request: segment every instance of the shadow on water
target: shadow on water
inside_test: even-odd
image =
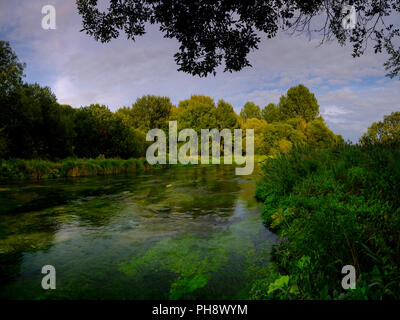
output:
[[[136,176],[95,177],[74,179],[63,179],[32,184],[15,183],[0,186],[0,275],[0,298],[24,299],[210,299],[229,299],[246,298],[253,282],[266,273],[271,245],[278,239],[261,225],[260,206],[254,199],[255,177],[236,177],[233,165],[182,167],[165,170],[159,170]],[[55,266],[57,274],[57,289],[45,291],[41,287],[41,267],[49,264]]]

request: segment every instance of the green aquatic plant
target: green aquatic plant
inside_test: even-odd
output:
[[[215,248],[211,254],[203,249],[205,240],[190,235],[172,239],[164,239],[158,242],[156,245],[146,252],[144,256],[134,259],[130,262],[121,264],[120,270],[131,276],[140,273],[141,269],[151,264],[155,273],[162,270],[167,270],[176,274],[176,278],[171,284],[169,296],[172,299],[178,299],[185,296],[206,285],[213,271],[215,271],[228,260],[228,252],[223,248]]]
[[[253,200],[254,184],[251,180],[235,177],[233,166],[211,166],[205,167],[183,167],[155,172],[148,172],[144,175],[81,177],[77,179],[60,179],[35,182],[13,182],[2,187],[0,199],[6,212],[0,215],[0,248],[1,276],[0,297],[27,299],[147,299],[247,299],[253,282],[266,276],[269,259],[271,234],[262,226],[257,205]],[[54,264],[57,271],[57,290],[43,294],[40,284],[42,276],[40,270],[44,264]]]
[[[257,236],[254,232],[254,224],[258,223],[257,217],[253,215],[238,223],[232,224],[225,232],[213,234],[205,238],[192,235],[188,235],[171,238],[163,239],[158,242],[143,255],[135,257],[131,260],[120,265],[120,270],[130,276],[138,276],[150,267],[155,272],[167,271],[175,274],[174,280],[170,283],[169,299],[192,298],[195,291],[205,287],[213,280],[214,275],[222,270],[233,256],[239,257],[246,267],[243,271],[244,280],[242,297],[246,297],[254,281],[265,276],[269,258],[270,243],[263,243],[259,248],[252,239]]]

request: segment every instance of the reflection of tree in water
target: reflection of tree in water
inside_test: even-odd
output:
[[[156,178],[160,181],[149,186],[147,196],[142,202],[149,210],[162,212],[191,213],[193,216],[214,213],[219,210],[224,211],[225,214],[232,214],[235,206],[236,198],[234,194],[239,192],[241,188],[238,182],[232,178],[235,174],[233,166],[227,166],[209,165],[196,167],[189,170],[186,168],[178,168],[166,171]]]
[[[166,294],[165,298],[194,297],[209,297],[211,289],[216,295],[224,294],[228,297],[233,297],[246,280],[243,268],[254,260],[250,254],[258,250],[255,241],[261,236],[257,233],[264,230],[258,220],[258,213],[253,214],[257,219],[247,219],[247,214],[252,204],[254,185],[249,177],[236,177],[234,166],[209,165],[204,166],[179,167],[168,170],[155,171],[138,176],[80,178],[72,181],[54,181],[52,195],[65,192],[65,202],[49,208],[45,201],[46,193],[50,192],[46,182],[33,186],[20,186],[21,192],[36,192],[43,203],[41,210],[0,215],[0,240],[1,284],[0,295],[43,298],[37,287],[40,282],[40,266],[54,263],[66,277],[68,285],[55,293],[61,297],[94,297],[119,295],[111,287],[103,286],[101,282],[115,266],[116,261],[132,262],[139,258],[135,265],[127,264],[127,274],[136,269],[132,278],[137,288],[125,287],[131,298],[143,295],[147,297],[159,298],[161,294]],[[77,289],[74,285],[86,279],[81,272],[86,272],[96,283],[95,287]],[[126,273],[122,272],[110,281],[118,286],[126,280]],[[160,272],[154,272],[154,261],[161,263]],[[149,282],[160,284],[152,289],[148,289]],[[143,244],[143,252],[136,252]],[[102,289],[101,293],[96,289],[98,284]],[[221,286],[225,281],[230,284]],[[33,200],[26,198],[26,203]]]
[[[23,257],[25,253],[34,252],[40,250],[44,250],[50,247],[53,243],[55,235],[58,230],[60,225],[55,216],[49,212],[37,212],[35,213],[29,213],[12,215],[2,215],[0,221],[0,284],[3,285],[12,281],[20,275]]]
[[[131,176],[105,177],[99,176],[86,178],[82,177],[78,178],[72,178],[43,181],[37,184],[27,185],[16,185],[6,190],[8,191],[1,191],[0,198],[2,213],[19,213],[42,210],[66,204],[73,200],[86,197],[93,197],[114,194],[126,190],[127,183],[131,190],[135,185],[131,180],[137,180],[140,176]]]

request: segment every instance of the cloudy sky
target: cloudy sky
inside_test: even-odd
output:
[[[26,81],[51,87],[60,102],[77,107],[94,103],[107,104],[112,110],[130,105],[139,97],[146,94],[169,96],[175,104],[193,94],[203,94],[230,102],[238,113],[246,101],[253,101],[263,107],[271,102],[277,103],[279,99],[291,86],[303,83],[316,95],[320,105],[320,110],[328,125],[335,133],[343,135],[345,139],[356,141],[371,123],[394,111],[400,111],[400,80],[385,78],[385,71],[382,65],[387,57],[383,55],[376,55],[370,52],[357,59],[351,58],[351,47],[341,47],[333,42],[319,47],[318,39],[310,41],[302,36],[292,37],[283,33],[273,40],[263,40],[259,49],[249,56],[253,66],[236,73],[218,72],[216,77],[198,78],[178,71],[172,55],[177,51],[178,44],[175,40],[164,39],[156,26],[150,26],[146,35],[133,42],[122,36],[108,44],[99,43],[80,31],[81,22],[74,0],[0,0],[0,39],[9,41],[21,60],[27,63]],[[48,4],[55,5],[57,30],[42,30],[42,7]]]

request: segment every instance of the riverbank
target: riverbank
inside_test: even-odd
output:
[[[23,159],[16,159],[0,160],[0,179],[5,180],[10,179],[14,179],[18,180],[23,179],[43,180],[66,177],[82,177],[102,175],[115,175],[141,172],[149,170],[187,165],[192,164],[176,164],[170,165],[167,158],[167,164],[163,165],[150,165],[145,158],[117,159],[102,158],[90,159],[69,158],[56,161],[36,159],[27,160]],[[264,156],[255,155],[253,161],[259,162],[266,158]],[[220,163],[224,164],[224,157],[220,157]],[[200,166],[200,156],[198,160]]]
[[[39,160],[37,159],[29,160],[17,159],[1,160],[0,171],[0,179],[26,179],[43,180],[64,177],[77,177],[84,176],[107,175],[115,175],[119,174],[140,172],[150,168],[145,159],[129,159],[125,160],[121,159],[75,159],[71,158],[58,161]]]
[[[261,299],[400,299],[400,293],[400,163],[400,149],[393,146],[381,146],[365,147],[349,145],[335,148],[322,150],[300,149],[265,161],[262,168],[264,177],[256,192],[258,198],[264,202],[263,211],[263,218],[267,227],[278,234],[282,241],[273,254],[273,262],[268,279],[263,280],[253,289],[253,298]],[[353,265],[356,270],[356,289],[344,290],[341,284],[344,275],[341,271],[344,265]]]

